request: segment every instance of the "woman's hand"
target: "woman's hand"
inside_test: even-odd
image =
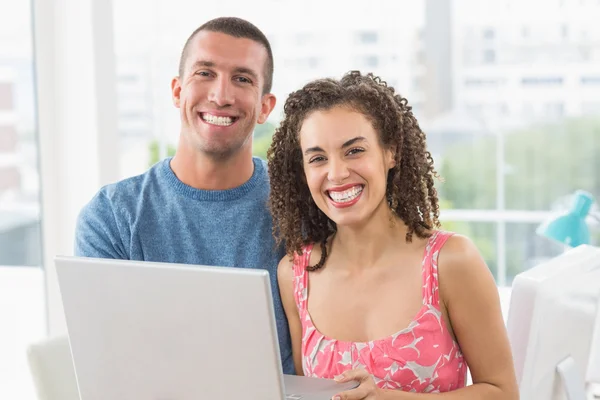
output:
[[[337,394],[333,397],[333,400],[382,400],[382,390],[377,387],[373,378],[365,369],[355,369],[346,372],[334,379],[338,382],[348,382],[353,380],[359,382],[359,386],[357,388]]]

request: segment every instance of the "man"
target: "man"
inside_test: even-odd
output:
[[[250,268],[267,268],[270,272],[284,373],[294,373],[288,328],[277,287],[276,268],[284,250],[276,250],[272,234],[272,221],[266,206],[269,188],[266,163],[252,156],[252,134],[256,123],[264,123],[275,106],[275,96],[271,94],[273,59],[269,42],[262,32],[249,22],[236,18],[218,18],[205,23],[189,37],[182,52],[178,76],[172,80],[172,98],[175,106],[180,109],[181,128],[179,142],[175,156],[157,163],[143,174],[102,188],[82,210],[77,223],[75,253],[80,256]]]

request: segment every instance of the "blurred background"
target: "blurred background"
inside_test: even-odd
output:
[[[282,107],[288,94],[316,77],[338,77],[352,69],[376,73],[407,98],[425,133],[438,170],[445,182],[438,182],[444,228],[468,235],[478,246],[500,287],[509,287],[516,274],[562,252],[564,247],[534,234],[538,225],[550,216],[567,208],[574,190],[583,189],[600,199],[600,23],[600,0],[370,0],[367,5],[352,2],[271,0],[206,2],[185,0],[113,0],[109,16],[113,47],[116,108],[116,134],[109,151],[93,140],[81,148],[58,140],[51,151],[41,143],[37,77],[47,66],[35,58],[43,50],[34,18],[35,2],[0,0],[0,399],[35,399],[25,357],[26,345],[48,335],[48,285],[43,273],[49,262],[43,251],[53,236],[54,222],[44,231],[43,226],[53,215],[42,212],[48,182],[40,161],[41,153],[57,165],[68,163],[71,156],[84,169],[88,153],[109,160],[115,171],[111,181],[139,174],[161,158],[172,155],[178,141],[179,115],[171,103],[170,80],[175,75],[182,46],[191,32],[205,21],[218,16],[238,16],[254,22],[270,39],[275,59],[274,87],[279,103],[266,124],[256,127],[253,152],[264,159],[273,132],[282,117]],[[99,187],[53,184],[50,194],[79,199],[68,204],[73,216]],[[74,218],[59,220],[61,231],[72,232]],[[70,76],[75,81],[83,79],[75,68]],[[595,228],[592,242],[597,244],[600,238]],[[36,19],[57,18],[38,14]]]

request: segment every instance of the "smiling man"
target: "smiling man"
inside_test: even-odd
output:
[[[252,157],[252,136],[255,125],[266,121],[277,100],[272,93],[273,59],[269,42],[263,33],[249,22],[236,18],[219,18],[207,22],[191,34],[182,51],[178,75],[171,82],[173,104],[180,110],[181,128],[176,155],[159,162],[143,174],[103,187],[80,213],[76,230],[75,254],[79,256],[249,268],[263,268],[270,271],[283,368],[285,373],[294,373],[288,328],[279,295],[276,277],[276,269],[284,249],[276,251],[272,231],[272,220],[267,208],[269,184],[265,161]]]

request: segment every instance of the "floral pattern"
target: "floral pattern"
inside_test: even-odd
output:
[[[326,337],[315,328],[307,309],[307,286],[309,275],[305,270],[312,250],[312,245],[306,246],[301,255],[296,255],[294,262],[294,294],[302,325],[302,361],[303,371],[306,376],[326,378],[332,379],[350,369],[364,368],[373,376],[378,387],[385,389],[396,389],[413,392],[445,392],[464,387],[466,382],[467,366],[458,344],[451,336],[442,317],[439,304],[437,262],[439,250],[452,233],[437,231],[429,238],[424,254],[422,265],[423,287],[423,306],[408,327],[386,338],[367,342],[348,342]]]

